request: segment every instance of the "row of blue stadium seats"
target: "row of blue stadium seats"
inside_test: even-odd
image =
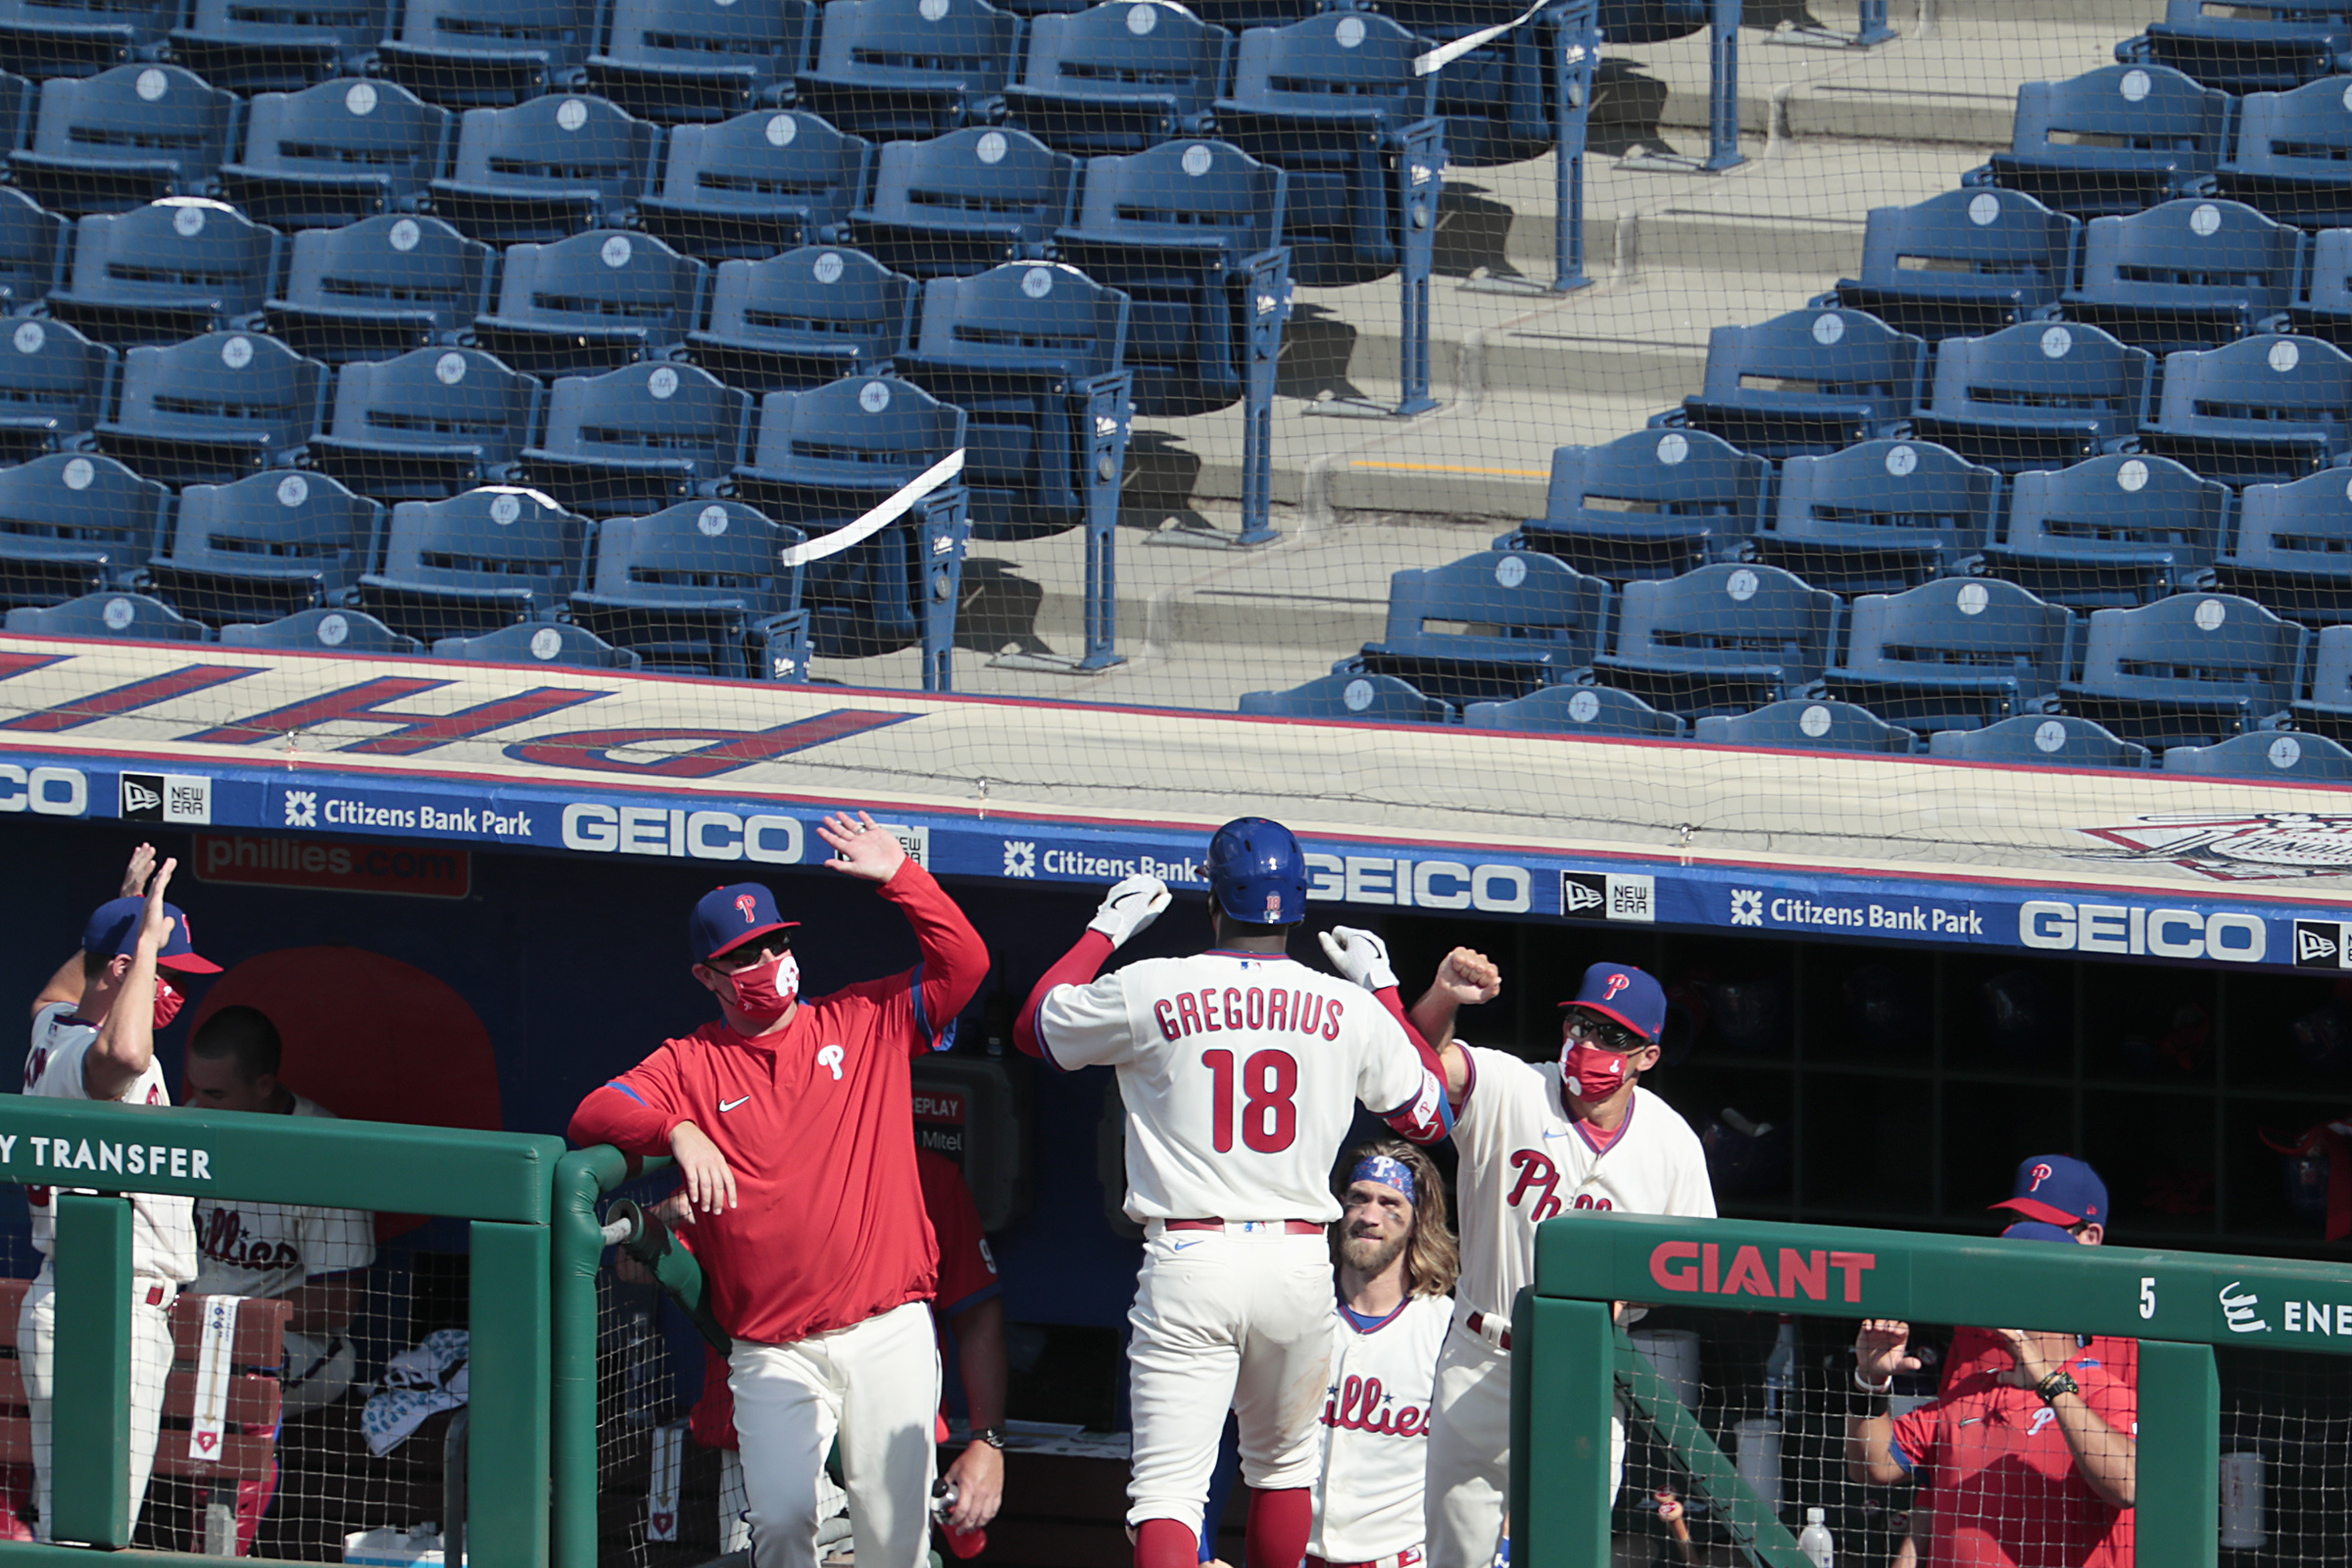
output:
[[[2352,0],[2296,0],[2293,5],[2260,6],[2216,5],[2209,0],[2168,0],[2164,19],[2117,46],[2116,57],[2124,62],[2150,62],[2180,70],[2210,87],[2234,93],[2283,90],[2352,69]]]

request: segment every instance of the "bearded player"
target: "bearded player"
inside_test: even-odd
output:
[[[923,960],[913,969],[804,1002],[789,933],[766,887],[743,883],[705,895],[689,921],[693,975],[716,999],[723,1018],[663,1046],[636,1068],[588,1095],[569,1125],[573,1142],[677,1158],[717,1322],[734,1340],[729,1375],[758,1568],[814,1568],[819,1475],[837,1435],[860,1563],[868,1568],[920,1568],[926,1554],[940,1369],[927,1304],[936,1293],[937,1248],[922,1205],[909,1114],[911,1057],[941,1046],[990,967],[986,947],[958,908],[923,867],[863,813],[827,816],[817,833],[835,852],[834,868],[869,882],[913,924]]]
[[[1298,842],[1283,825],[1251,816],[1220,827],[1207,854],[1215,946],[1191,957],[1144,959],[1097,980],[1110,953],[1154,920],[1171,897],[1159,878],[1138,875],[1113,886],[1078,945],[1037,983],[1015,1028],[1019,1047],[1062,1069],[1114,1065],[1126,1110],[1127,1212],[1147,1233],[1129,1348],[1134,1443],[1128,1516],[1140,1568],[1196,1568],[1204,1504],[1226,1409],[1238,1416],[1243,1479],[1256,1491],[1248,1527],[1250,1568],[1298,1568],[1309,1540],[1317,1463],[1316,1416],[1327,1381],[1333,1274],[1325,1227],[1340,1215],[1328,1175],[1359,1100],[1406,1136],[1427,1142],[1443,1136],[1443,1095],[1435,1068],[1404,1029],[1392,974],[1376,1006],[1356,988],[1289,959],[1287,938],[1304,914],[1307,868]]]

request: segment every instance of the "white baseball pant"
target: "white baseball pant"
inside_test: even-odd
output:
[[[1497,1554],[1507,1511],[1510,1421],[1510,1367],[1508,1353],[1468,1331],[1458,1318],[1440,1352],[1427,1444],[1426,1496],[1429,1568],[1490,1568]],[[1613,1411],[1611,1421],[1611,1497],[1622,1485],[1626,1441],[1621,1411]]]
[[[719,1550],[723,1555],[750,1551],[752,1543],[749,1508],[740,1454],[735,1448],[718,1449],[720,1464],[718,1502]],[[827,1538],[837,1530],[844,1540],[850,1540],[846,1518],[835,1524],[846,1508],[846,1494],[821,1470],[817,1479],[817,1508],[820,1551],[829,1553],[839,1548]]]
[[[934,1420],[940,1396],[941,1368],[927,1303],[913,1300],[852,1327],[777,1346],[737,1341],[730,1363],[730,1379],[757,1568],[813,1568],[818,1559],[819,1482],[828,1451],[839,1437],[849,1509],[861,1568],[923,1568],[929,1543],[929,1495],[935,1473]]]
[[[1128,1524],[1170,1518],[1200,1535],[1226,1410],[1238,1417],[1242,1479],[1258,1491],[1313,1487],[1320,1469],[1317,1420],[1327,1389],[1334,1284],[1328,1243],[1320,1233],[1290,1235],[1280,1222],[1170,1233],[1154,1223],[1149,1229],[1136,1300],[1129,1314],[1133,1448]]]
[[[174,1352],[168,1312],[178,1286],[150,1276],[132,1277],[130,1438],[128,1495],[131,1522],[137,1521],[159,1442],[161,1408]],[[22,1372],[29,1407],[35,1487],[36,1538],[43,1543],[52,1541],[52,1412],[56,1391],[54,1375],[55,1293],[52,1267],[47,1261],[22,1300],[18,1333]],[[150,1293],[161,1295],[161,1304],[149,1304]]]

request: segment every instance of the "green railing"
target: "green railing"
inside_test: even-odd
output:
[[[1614,1397],[1624,1396],[1728,1503],[1722,1522],[1753,1558],[1781,1568],[1804,1568],[1793,1540],[1738,1480],[1706,1435],[1616,1332],[1608,1304],[1616,1299],[1849,1319],[1875,1317],[2120,1336],[2139,1339],[2136,1544],[2139,1568],[2211,1568],[2217,1563],[2221,1401],[2213,1347],[2352,1354],[2352,1270],[2342,1266],[2188,1252],[2047,1247],[1889,1231],[1634,1216],[1564,1216],[1538,1228],[1536,1286],[1515,1303],[1510,1504],[1513,1561],[1525,1568],[1602,1568],[1610,1561],[1610,1422]]]

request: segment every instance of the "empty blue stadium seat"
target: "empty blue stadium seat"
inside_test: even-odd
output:
[[[1869,710],[1846,702],[1797,699],[1776,703],[1743,714],[1703,716],[1697,720],[1694,739],[1703,744],[1766,748],[1909,755],[1916,751],[1918,738],[1911,730],[1886,723]]]
[[[43,452],[77,444],[109,414],[120,373],[120,356],[112,349],[90,341],[61,322],[23,318],[4,323],[8,336],[0,352],[0,462],[21,462]]]
[[[28,145],[39,93],[37,84],[13,73],[0,72],[0,148],[12,149]]]
[[[21,311],[34,304],[64,281],[70,246],[71,226],[65,218],[48,212],[20,190],[0,188],[0,310]]]
[[[31,147],[7,154],[8,181],[50,212],[72,215],[128,210],[169,195],[203,195],[221,165],[233,154],[242,121],[242,101],[185,71],[162,65],[126,65],[88,78],[51,77],[43,83]]]
[[[221,193],[257,220],[284,229],[338,227],[375,215],[414,209],[430,181],[445,172],[458,122],[449,111],[426,103],[391,81],[332,80],[297,93],[263,93],[250,105],[242,157],[220,169]]]
[[[637,117],[665,123],[713,122],[779,102],[789,92],[794,75],[808,67],[817,14],[813,0],[776,0],[748,7],[735,0],[614,0],[609,48],[586,61],[586,86]]]
[[[499,257],[489,246],[466,238],[441,220],[405,216],[372,218],[340,229],[308,231],[295,235],[285,293],[265,303],[270,329],[299,351],[329,364],[387,359],[438,343],[449,343],[489,306]]]
[[[1674,579],[1629,582],[1620,596],[1613,651],[1592,661],[1595,681],[1631,693],[1652,707],[1689,717],[1740,712],[1805,692],[1830,664],[1843,609],[1838,597],[1773,565],[1719,564],[1698,567]]]
[[[2157,419],[2142,427],[2141,449],[2178,460],[2204,476],[2234,485],[2259,482],[2287,482],[2343,458],[2352,448],[2352,356],[2318,339],[2265,334],[2207,351],[2181,351],[2166,357]]]
[[[2240,98],[2232,153],[2215,172],[2215,194],[2254,207],[2274,219],[2311,231],[2352,224],[2352,104],[2347,104],[2347,82],[2321,79],[2286,92],[2256,92]]]
[[[1287,260],[1280,254],[1286,175],[1224,142],[1176,140],[1138,154],[1090,159],[1078,221],[1055,236],[1055,253],[1098,282],[1123,291],[1131,302],[1126,359],[1134,373],[1137,412],[1153,416],[1182,416],[1224,408],[1244,396],[1252,354],[1252,327],[1271,321],[1270,338],[1255,347],[1267,360],[1266,393],[1271,394],[1272,355],[1279,353],[1282,303],[1288,296]],[[1138,9],[1163,9],[1156,0],[1139,0]]]
[[[2161,66],[2118,65],[2095,70],[2062,82],[2027,82],[2019,88],[2011,152],[1994,155],[1985,171],[1994,184],[2031,193],[2050,208],[2084,217],[2131,213],[2191,191],[2226,156],[2232,101],[2227,93],[2204,87],[2180,72]]]
[[[2166,459],[2114,453],[2057,471],[2025,472],[2012,481],[2008,521],[2002,541],[1985,550],[1984,571],[2020,584],[2049,602],[2081,609],[2138,606],[2210,581],[2214,557],[2228,540],[2230,494],[2226,487]]]
[[[283,236],[215,200],[174,197],[122,214],[92,214],[78,220],[73,273],[67,285],[48,296],[46,311],[91,339],[123,348],[174,342],[202,333],[254,323],[276,280],[284,250]]]
[[[0,469],[0,606],[51,605],[109,589],[128,587],[161,541],[172,499],[166,488],[100,455],[52,454]]]
[[[1339,667],[1347,671],[1394,675],[1433,698],[1455,704],[1507,701],[1575,679],[1601,648],[1613,594],[1606,582],[1583,576],[1553,558],[1521,553],[1491,551],[1428,569],[1393,573],[1385,635]]]
[[[385,40],[379,52],[382,71],[422,99],[453,109],[508,106],[582,84],[585,60],[597,42],[604,10],[598,0],[406,0],[397,39]]]
[[[1380,12],[1414,32],[1428,50],[1452,43],[1500,24],[1505,30],[1453,57],[1436,73],[1435,112],[1444,119],[1448,166],[1491,167],[1522,162],[1552,151],[1554,144],[1553,107],[1556,11],[1511,25],[1526,8],[1506,0],[1381,0]]]
[[[432,644],[433,657],[469,662],[630,669],[640,668],[643,659],[632,651],[615,648],[580,627],[568,623],[540,621],[514,624],[473,638],[443,637]]]
[[[917,283],[852,249],[808,246],[762,261],[727,260],[717,270],[709,328],[686,337],[686,356],[730,385],[756,394],[820,385],[843,376],[875,373],[910,345],[919,291]]]
[[[2272,731],[2242,734],[2207,746],[2176,745],[2165,750],[2161,764],[2164,772],[2269,782],[2287,781],[2317,784],[2352,784],[2352,751],[2325,735]]]
[[[430,182],[430,209],[473,238],[494,244],[558,240],[595,224],[619,225],[657,176],[661,127],[633,118],[604,100],[581,96],[550,95],[505,109],[473,109],[463,116],[452,177]]]
[[[356,610],[329,608],[302,611],[269,622],[232,624],[220,627],[220,640],[223,646],[398,657],[423,655],[424,644],[400,634],[373,617]]]
[[[799,530],[775,523],[740,502],[706,501],[674,506],[647,516],[612,518],[599,529],[592,589],[570,596],[571,620],[613,646],[632,650],[652,668],[728,677],[802,681],[808,679],[808,612],[801,608],[802,571],[783,564],[784,551],[805,541]]]
[[[1253,27],[1282,27],[1303,19],[1318,10],[1318,0],[1201,0],[1186,8],[1207,23],[1237,32]],[[1065,0],[1049,8],[1064,12],[1086,9],[1080,0]]]
[[[2315,235],[2307,279],[2307,299],[2294,304],[2287,313],[2295,333],[2319,338],[2340,348],[2352,345],[2352,228],[2328,228]]]
[[[1717,326],[1710,331],[1703,390],[1655,421],[1705,430],[1747,452],[1774,459],[1832,452],[1856,442],[1892,434],[1920,404],[1926,385],[1928,344],[1856,311],[1808,308],[1751,326]]]
[[[389,361],[347,364],[338,377],[331,428],[311,444],[310,461],[354,489],[386,501],[437,499],[510,475],[536,432],[544,394],[540,383],[510,368],[494,357],[472,349],[438,347],[416,350]]]
[[[1896,595],[1865,595],[1850,604],[1845,659],[1823,676],[1826,695],[1863,707],[1892,722],[1923,733],[1986,725],[2038,709],[2072,673],[2077,622],[2072,613],[2005,581],[1948,577]]]
[[[2209,87],[2232,93],[2276,91],[2352,69],[2352,5],[2343,0],[2286,0],[2273,5],[2224,5],[2212,0],[2168,0],[2164,21],[2149,24],[2142,34],[2117,45],[2116,58],[2126,61],[2147,61],[2180,71]]]
[[[1633,45],[1671,41],[1704,29],[1708,25],[1712,13],[1711,0],[1601,0],[1598,15],[1603,35],[1612,45]]]
[[[1456,711],[1451,704],[1425,696],[1408,683],[1392,676],[1344,672],[1324,675],[1289,690],[1248,692],[1239,699],[1238,711],[1249,715],[1399,723],[1450,723]]]
[[[2134,215],[2094,219],[2085,232],[2083,281],[2062,299],[2066,318],[2098,326],[2125,342],[2158,353],[2214,346],[2258,330],[2273,329],[2296,297],[2305,241],[2300,233],[2240,203],[2184,197]]]
[[[824,8],[817,64],[797,77],[798,103],[846,132],[879,141],[927,138],[996,118],[1018,58],[1021,19],[979,0],[829,0]]]
[[[1756,541],[1759,557],[1839,593],[1892,593],[1965,566],[1991,540],[1999,515],[2001,481],[1995,470],[1969,463],[1944,447],[1918,440],[1876,440],[1821,457],[1792,457],[1784,465],[1772,523]]]
[[[710,283],[710,269],[648,235],[599,229],[547,245],[515,244],[506,252],[497,309],[473,321],[472,341],[518,371],[551,380],[564,374],[593,374],[637,361],[664,357],[700,324]]]
[[[1768,460],[1740,452],[1720,438],[1700,431],[1647,429],[1634,432],[1602,446],[1561,446],[1553,454],[1545,515],[1497,540],[1498,545],[1558,557],[1580,571],[1621,584],[1638,578],[1669,578],[1714,560],[1738,559],[1764,525],[1772,476]]]
[[[796,528],[817,543],[857,522],[906,485],[965,446],[965,415],[907,381],[853,376],[811,390],[772,392],[762,402],[758,442],[752,462],[734,473],[730,492],[767,516]],[[820,656],[858,659],[917,645],[923,650],[923,684],[926,690],[952,690],[952,657],[968,522],[968,500],[963,484],[952,479],[864,540],[806,565],[803,596],[810,613],[814,651]]]
[[[2250,485],[2240,494],[2234,542],[2214,560],[2214,585],[2220,590],[2259,601],[2288,618],[2312,625],[2352,621],[2352,472],[2328,469],[2286,485]]]
[[[1443,159],[1443,122],[1433,119],[1435,76],[1414,74],[1413,62],[1423,47],[1411,33],[1383,16],[1350,11],[1320,15],[1277,28],[1250,28],[1240,40],[1232,93],[1214,105],[1216,133],[1248,154],[1288,171],[1284,237],[1292,249],[1294,280],[1314,288],[1372,281],[1396,270],[1405,258],[1406,229],[1417,220],[1434,228],[1434,213],[1421,210],[1438,195],[1431,181],[1412,181],[1414,160]]]
[[[1054,148],[1082,156],[1139,152],[1169,139],[1203,133],[1211,105],[1228,84],[1235,45],[1232,33],[1159,0],[1108,0],[1073,15],[1041,15],[1030,24],[1025,67],[1020,83],[1004,88],[1007,120]]]
[[[2308,700],[2299,699],[2290,705],[2290,719],[2296,729],[2324,735],[2341,742],[2352,741],[2352,625],[2331,625],[2321,630],[2315,639],[2316,653],[2313,662],[2312,697]]]
[[[1831,302],[1875,316],[1893,329],[1935,342],[1952,336],[1981,336],[2032,318],[2053,303],[2074,278],[2082,229],[2080,220],[2053,211],[2020,191],[1964,188],[1945,192],[1909,208],[1877,208],[1869,212],[1858,279],[1841,279]]]
[[[6,612],[5,630],[22,636],[200,642],[211,640],[211,628],[183,617],[154,597],[136,593],[97,592],[48,608],[17,607]]]
[[[395,9],[390,0],[194,0],[189,25],[174,28],[170,38],[172,58],[216,85],[244,93],[296,92],[338,76],[359,76],[373,62]]]
[[[0,0],[0,69],[31,80],[60,77],[87,77],[131,62],[155,58],[169,30],[179,18],[178,0]]]
[[[707,494],[743,460],[752,416],[752,400],[691,364],[631,365],[594,377],[564,377],[552,390],[544,439],[520,455],[523,479],[570,509],[594,516],[649,513]]]
[[[166,347],[136,347],[127,355],[119,413],[95,430],[97,447],[146,476],[172,485],[231,481],[266,467],[286,465],[320,429],[330,372],[322,364],[302,358],[277,340],[256,333],[219,331]]]
[[[538,492],[511,485],[476,488],[437,502],[405,502],[393,509],[382,569],[360,578],[360,605],[399,631],[429,641],[447,637],[479,637],[520,620],[550,620],[585,585],[592,524]]]
[[[1462,719],[1468,727],[1533,733],[1675,738],[1685,735],[1689,726],[1681,716],[1656,710],[1629,694],[1606,686],[1577,686],[1547,687],[1508,702],[1471,703]]]
[[[1947,338],[1937,350],[1933,392],[1910,425],[1913,435],[1950,448],[1966,459],[2005,473],[2066,466],[2126,444],[2151,415],[2156,364],[2149,352],[2122,344],[2096,326],[2037,321],[2021,323],[1984,338]]]
[[[757,111],[714,125],[683,125],[669,132],[661,188],[641,200],[633,221],[681,252],[710,262],[732,259],[762,260],[790,247],[837,238],[867,187],[873,151],[870,142],[843,134],[814,115],[792,111]]]
[[[2301,689],[2311,633],[2247,599],[2188,592],[2134,610],[2097,610],[2090,618],[2082,681],[2061,686],[2063,710],[2097,722],[2124,738],[2158,749],[2178,745],[2207,745],[2284,713]]]
[[[920,278],[973,274],[1015,260],[1042,257],[1054,232],[1071,221],[1077,191],[1078,161],[1018,130],[971,127],[921,142],[894,142],[882,147],[871,201],[853,212],[849,231],[853,241],[890,269]]]
[[[321,474],[261,472],[227,485],[190,485],[182,494],[167,547],[147,564],[153,588],[186,615],[213,625],[273,619],[302,610],[345,606],[362,573],[372,566],[381,544],[383,508]]]
[[[1929,752],[1936,759],[2071,767],[2147,768],[2152,753],[2145,747],[2119,738],[2101,726],[2071,714],[2027,713],[1976,730],[1941,730],[1929,737]]]

